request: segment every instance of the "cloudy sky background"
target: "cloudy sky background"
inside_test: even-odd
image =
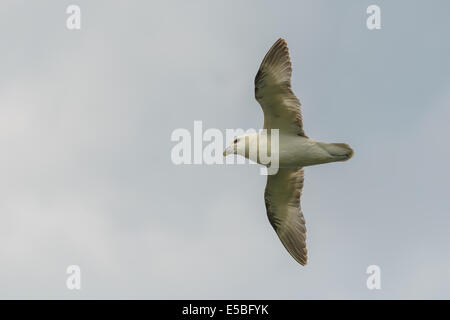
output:
[[[448,1],[255,1],[30,1],[8,0],[0,3],[0,252],[0,298],[164,298],[347,299],[450,298],[450,214],[449,183],[450,55]],[[309,264],[303,269],[285,251],[267,220],[263,198],[265,179],[257,166],[192,165],[176,166],[170,160],[172,130],[179,128],[193,129],[193,120],[202,120],[205,128],[261,128],[263,115],[253,96],[253,78],[265,53],[279,36],[289,43],[294,70],[292,87],[302,102],[306,134],[317,140],[348,143],[356,150],[352,161],[307,168],[302,203],[308,230]],[[366,288],[366,267],[374,263],[382,267],[382,290],[372,292]],[[382,30],[370,32],[366,27],[366,7],[375,3],[382,9]],[[66,30],[66,6],[75,3],[82,9],[82,30]],[[66,268],[74,263],[82,269],[82,291],[71,291],[66,288]]]

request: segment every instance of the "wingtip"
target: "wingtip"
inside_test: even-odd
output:
[[[307,265],[308,261],[308,260],[307,256],[303,257],[301,259],[294,257],[294,258],[300,265],[304,267],[305,266]]]
[[[283,38],[280,37],[275,43],[274,45],[281,45],[283,47],[287,47],[287,41]]]
[[[304,267],[307,265],[307,261],[303,261],[305,262],[299,262],[300,265]]]

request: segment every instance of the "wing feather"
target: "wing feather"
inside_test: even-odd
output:
[[[263,60],[255,78],[255,97],[263,109],[264,115],[264,129],[278,129],[282,132],[305,136],[303,128],[300,102],[291,89],[291,80],[292,68],[286,41],[280,38],[271,48],[266,55]]]
[[[294,259],[302,265],[307,264],[306,233],[306,227],[300,204],[300,198],[303,186],[304,178],[303,168],[280,168],[276,175],[269,175],[265,191],[265,201],[267,213],[270,222],[284,246]]]

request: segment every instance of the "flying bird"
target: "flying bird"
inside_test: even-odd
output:
[[[263,147],[277,156],[279,161],[277,174],[268,175],[264,196],[267,214],[269,221],[285,248],[296,261],[302,265],[306,265],[307,261],[306,234],[305,220],[301,209],[300,198],[304,182],[304,171],[302,167],[338,161],[346,161],[352,157],[353,151],[348,144],[340,143],[329,143],[319,142],[309,138],[304,131],[301,112],[301,105],[291,88],[291,81],[292,67],[286,40],[279,38],[265,56],[255,77],[255,96],[262,108],[264,115],[264,128],[269,133],[264,137],[259,133],[246,134],[235,138],[233,144],[227,147],[224,152],[224,156],[235,154],[243,156],[263,165],[268,165],[262,162],[257,152],[256,158],[250,151],[252,146]],[[272,141],[265,137],[269,136],[273,129],[278,129],[279,138],[278,151],[271,145]]]

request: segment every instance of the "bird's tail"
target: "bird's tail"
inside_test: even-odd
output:
[[[348,160],[352,157],[354,152],[352,148],[347,144],[343,143],[322,143],[322,147],[332,156],[334,161],[344,161]]]

